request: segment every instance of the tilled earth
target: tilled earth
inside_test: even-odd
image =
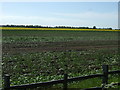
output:
[[[14,53],[29,52],[37,52],[52,51],[58,51],[73,50],[80,50],[78,51],[83,50],[95,49],[108,48],[106,49],[113,48],[118,48],[120,47],[119,44],[120,41],[107,41],[103,40],[105,41],[77,41],[61,42],[25,42],[9,43],[3,43],[2,49],[3,53],[12,53],[10,54]]]

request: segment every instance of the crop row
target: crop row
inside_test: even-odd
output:
[[[4,27],[0,28],[0,29],[5,30],[53,30],[62,31],[60,30],[67,31],[120,31],[118,30],[103,29],[79,29],[75,28],[77,29],[73,28],[30,28],[16,27]]]
[[[58,31],[45,31],[47,32],[43,31],[25,31],[27,32],[23,31],[3,31],[3,39],[2,37],[3,42],[7,43],[7,42],[11,43],[16,42],[58,42],[73,41],[87,41],[102,40],[107,40],[105,41],[112,40],[118,40],[118,33],[120,32],[92,32],[88,31],[90,32],[70,31],[72,32],[68,31],[69,32],[63,31],[65,32],[61,31],[62,32]]]
[[[56,79],[60,79],[61,75],[67,72],[71,77],[81,75],[88,75],[92,73],[97,73],[101,71],[101,69],[100,69],[102,64],[115,65],[115,67],[110,69],[112,70],[117,69],[119,66],[119,59],[120,55],[116,52],[106,53],[106,51],[105,50],[101,50],[99,51],[74,51],[56,52],[48,52],[34,53],[30,53],[18,54],[10,56],[11,55],[4,55],[3,60],[3,65],[4,73],[7,73],[11,75],[12,76],[12,80],[11,78],[13,84],[21,84],[33,82],[42,81],[47,81]],[[26,77],[26,81],[21,78],[25,77],[24,78]],[[34,79],[31,82],[31,78],[36,78]],[[58,76],[55,76],[56,75]]]
[[[63,78],[63,73],[68,73],[69,77],[82,76],[101,72],[101,65],[105,64],[112,65],[113,65],[110,69],[110,70],[114,70],[119,69],[120,64],[119,60],[120,56],[118,48],[119,38],[118,39],[119,32],[112,32],[100,31],[102,32],[94,31],[95,32],[89,31],[55,31],[27,30],[12,30],[3,30],[3,36],[2,40],[3,44],[3,54],[2,59],[3,57],[3,64],[2,62],[3,68],[3,74],[7,74],[11,75],[11,85],[17,85],[29,83],[41,82],[53,80],[57,80]],[[89,47],[89,49],[84,49],[84,46]],[[61,47],[60,50],[54,50],[59,47]],[[95,46],[100,49],[94,49]],[[29,51],[34,48],[33,52]],[[112,48],[108,48],[109,45]],[[43,51],[39,50],[43,49]],[[25,50],[26,48],[27,52]]]

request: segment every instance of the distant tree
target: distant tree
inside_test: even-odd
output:
[[[96,26],[93,26],[93,29],[96,29]]]
[[[113,29],[111,28],[107,28],[111,30]]]

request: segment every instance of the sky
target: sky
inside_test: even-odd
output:
[[[116,2],[2,2],[1,4],[0,2],[1,7],[0,18],[1,16],[0,23],[1,24],[7,24],[26,25],[35,25],[52,26],[74,26],[87,27],[91,27],[95,26],[99,28],[105,28],[109,27],[117,29],[118,27],[118,3]]]

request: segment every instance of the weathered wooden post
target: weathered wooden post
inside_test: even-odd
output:
[[[103,88],[107,83],[108,85],[108,65],[104,65],[102,66],[103,72],[103,78],[102,82],[103,84]]]
[[[68,74],[64,74],[64,79],[63,86],[63,90],[67,90],[67,84]]]
[[[10,86],[10,76],[7,74],[5,74],[4,79],[4,88],[5,90],[9,90]]]

